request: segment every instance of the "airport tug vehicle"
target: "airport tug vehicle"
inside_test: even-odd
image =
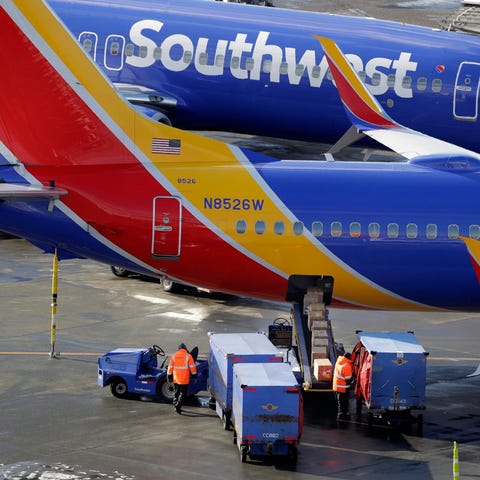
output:
[[[168,357],[162,348],[156,345],[146,348],[121,348],[113,350],[98,358],[98,384],[102,387],[110,386],[112,394],[118,398],[126,398],[132,395],[153,396],[159,397],[168,403],[173,403],[174,385],[167,378]],[[197,359],[198,348],[194,347],[191,352],[197,367],[197,380],[190,382],[188,394],[190,396],[207,389],[208,371],[208,360]]]

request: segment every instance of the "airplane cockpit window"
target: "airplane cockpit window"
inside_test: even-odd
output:
[[[342,223],[337,221],[331,223],[331,236],[334,237],[338,237],[342,235]]]
[[[438,229],[436,224],[427,224],[426,227],[426,238],[429,239],[433,239],[437,238],[438,233]]]
[[[361,233],[361,226],[359,222],[354,222],[350,223],[350,236],[353,237],[360,237]]]
[[[407,238],[417,238],[418,234],[418,227],[417,225],[413,223],[409,223],[406,227],[406,234]]]
[[[368,233],[370,238],[379,238],[380,234],[380,226],[377,222],[373,222],[369,224],[368,229]]]
[[[387,234],[388,238],[398,238],[399,234],[399,225],[396,223],[389,223],[387,226]]]
[[[255,222],[255,233],[261,235],[265,233],[265,222],[260,220]]]
[[[312,223],[312,234],[315,236],[322,236],[323,234],[323,222],[317,221],[316,221]]]
[[[477,239],[479,239],[480,237],[480,226],[478,225],[470,225],[469,230],[469,234],[470,238]]]
[[[439,93],[442,89],[442,80],[440,79],[434,79],[432,82],[432,91],[436,93]]]
[[[420,91],[425,91],[427,87],[427,78],[425,77],[419,77],[417,80],[417,89]]]
[[[246,231],[246,221],[242,220],[238,220],[236,226],[236,232],[239,234],[244,234]]]
[[[125,50],[125,56],[129,57],[134,55],[134,45],[130,43],[126,45]]]
[[[284,231],[284,222],[280,221],[276,221],[274,225],[274,233],[277,235],[283,235]]]
[[[459,226],[456,224],[450,224],[448,227],[448,238],[457,238],[459,235]]]

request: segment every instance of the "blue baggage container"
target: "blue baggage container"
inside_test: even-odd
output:
[[[415,419],[411,416],[411,409],[425,409],[426,369],[426,359],[428,354],[419,343],[412,332],[358,332],[358,344],[353,349],[356,382],[355,389],[355,395],[357,399],[357,416],[361,411],[361,401],[369,408],[369,426],[375,418],[392,425],[416,420],[421,430],[423,423],[423,415]]]
[[[287,363],[277,364],[268,363],[254,364],[234,364],[232,420],[234,428],[234,440],[239,448],[242,462],[246,461],[247,455],[251,457],[269,455],[277,455],[288,456],[291,463],[296,464],[297,458],[297,446],[300,440],[303,426],[303,406],[300,388],[290,367]]]
[[[230,424],[232,404],[233,365],[237,363],[283,363],[283,358],[276,348],[263,332],[251,333],[232,333],[224,334],[211,332],[209,336],[209,390],[211,397],[211,404],[221,419],[226,430],[230,429]]]

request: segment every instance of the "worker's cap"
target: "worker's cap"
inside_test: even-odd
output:
[[[182,343],[178,346],[178,350],[179,350],[183,349],[188,350],[185,344],[183,343]]]

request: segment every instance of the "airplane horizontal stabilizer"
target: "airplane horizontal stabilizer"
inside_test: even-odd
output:
[[[403,126],[392,120],[358,75],[336,43],[325,37],[315,36],[320,42],[323,48],[333,77],[349,119],[359,132],[366,135],[409,160],[421,158],[426,160],[429,156],[437,160],[439,156],[452,157],[461,157],[468,158],[473,165],[480,160],[480,155],[472,151],[421,133]]]

